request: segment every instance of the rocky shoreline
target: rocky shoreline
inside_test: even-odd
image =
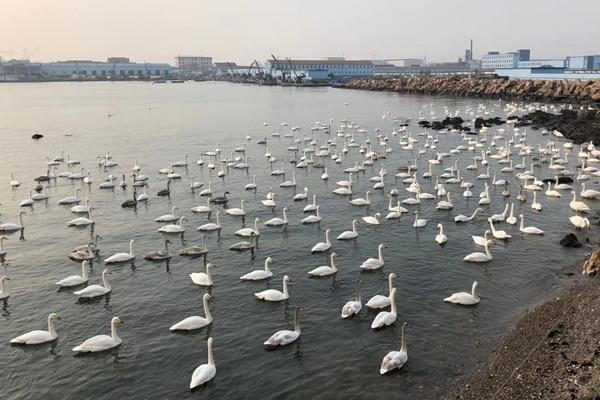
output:
[[[600,399],[600,278],[597,274],[594,278],[581,282],[574,283],[560,295],[537,307],[520,319],[511,333],[500,342],[490,358],[483,367],[478,370],[456,394],[457,400],[469,400],[492,399],[496,400],[531,399]],[[597,250],[594,255],[600,254]]]
[[[449,76],[445,77],[414,77],[390,79],[353,79],[339,85],[336,87],[352,89],[380,91],[390,91],[404,93],[466,97],[495,98],[513,100],[570,102],[575,103],[600,103],[600,80],[591,81],[525,80],[508,79],[492,77],[458,76]]]

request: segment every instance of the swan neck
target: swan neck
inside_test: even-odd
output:
[[[134,253],[133,245],[133,241],[130,241],[130,255],[132,256],[136,255]]]
[[[326,243],[329,245],[331,245],[330,236],[330,232],[331,231],[327,230],[325,235],[326,237]]]
[[[110,291],[111,289],[110,283],[108,281],[106,277],[106,273],[103,273],[102,278],[103,284],[106,289]]]
[[[289,295],[288,290],[288,284],[286,279],[284,277],[283,284],[283,292],[286,297]]]
[[[111,324],[111,335],[114,341],[115,340],[120,340],[120,337],[118,336],[117,329],[117,322],[115,321],[114,320]]]
[[[405,325],[403,325],[401,331],[401,346],[400,351],[402,352],[406,352],[407,348],[406,349],[405,334]]]
[[[299,316],[299,310],[297,309],[295,310],[294,319],[294,331],[300,333],[301,331]]]
[[[390,296],[391,308],[391,313],[397,313],[397,311],[395,299],[395,292],[392,292]]]
[[[204,296],[206,297],[203,297],[203,305],[206,319],[209,321],[213,321],[213,318],[210,312],[208,304],[208,297]]]
[[[379,261],[383,262],[384,261],[383,254],[383,247],[380,246],[378,249],[378,253]]]
[[[48,331],[52,337],[56,335],[54,319],[53,321],[52,316],[51,314],[48,318]]]
[[[87,274],[86,263],[84,262],[82,262],[82,277],[83,279],[87,279],[88,278]],[[92,254],[91,252],[90,254]],[[88,247],[89,249],[89,246]]]

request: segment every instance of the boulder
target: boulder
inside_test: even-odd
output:
[[[582,247],[582,244],[574,233],[569,233],[560,241],[560,245],[564,247],[575,248],[577,248]]]
[[[35,140],[38,140],[44,137],[42,134],[39,134],[37,133],[33,135],[32,136],[31,138]]]

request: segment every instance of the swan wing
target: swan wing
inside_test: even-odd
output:
[[[83,277],[76,275],[72,276],[70,276],[63,279],[56,283],[58,285],[64,287],[78,286],[88,281],[88,279],[84,279]]]
[[[211,323],[208,319],[198,316],[192,316],[186,318],[179,322],[173,325],[169,329],[170,331],[183,330],[191,330],[203,328]]]
[[[379,295],[375,295],[366,303],[367,307],[373,309],[378,309],[387,307],[391,304],[390,300],[388,296]]]
[[[391,312],[383,311],[382,310],[375,318],[371,326],[372,329],[383,328],[381,327],[388,326],[394,323],[396,319],[396,314]]]
[[[98,335],[88,339],[78,346],[74,347],[72,351],[79,352],[97,352],[107,350],[117,346],[122,342],[119,340],[114,340],[111,336],[105,335]]]
[[[343,318],[347,318],[351,316],[360,312],[362,308],[362,304],[356,301],[349,301],[343,306],[341,316]]]
[[[19,336],[11,340],[10,343],[17,344],[39,344],[51,341],[56,339],[57,337],[56,335],[52,336],[48,331],[42,330],[36,330],[29,332]]]
[[[190,383],[190,389],[193,389],[213,379],[216,374],[216,366],[209,364],[202,364],[194,370]]]
[[[295,341],[299,337],[299,333],[295,331],[285,330],[281,330],[272,335],[268,340],[264,342],[264,346],[283,346],[291,343]]]
[[[406,352],[402,351],[391,351],[383,357],[382,363],[380,369],[380,374],[384,374],[394,369],[399,369],[408,361],[408,356]]]
[[[72,292],[76,295],[82,297],[92,297],[108,293],[108,290],[103,286],[98,285],[94,284],[94,285],[87,286],[87,287],[78,291]]]

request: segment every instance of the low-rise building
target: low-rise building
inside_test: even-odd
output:
[[[565,59],[533,59],[525,61],[519,61],[517,68],[529,68],[548,67],[561,68],[565,67]]]
[[[187,72],[191,73],[195,72],[204,73],[210,73],[213,69],[213,61],[212,57],[202,56],[184,56],[180,55],[175,57],[176,63],[176,67],[182,72]]]
[[[571,56],[566,58],[565,66],[567,69],[582,70],[591,70],[600,71],[600,55],[590,55],[588,56]]]
[[[9,81],[32,80],[37,80],[41,79],[42,75],[41,63],[32,63],[28,60],[9,60],[9,61],[0,63],[0,81]]]
[[[515,52],[504,53],[500,53],[496,51],[492,51],[482,56],[481,61],[481,67],[488,70],[495,69],[510,69],[518,67],[519,57],[519,53]]]
[[[266,61],[265,66],[267,71],[289,73],[293,71],[299,71],[326,70],[329,77],[364,77],[373,76],[374,71],[373,66],[373,61],[367,60],[325,59],[327,60],[278,60],[280,61],[270,60]]]
[[[163,77],[172,75],[172,68],[169,64],[163,63],[146,63],[126,62],[118,61],[113,58],[111,62],[104,62],[88,60],[76,60],[60,61],[41,64],[42,75],[49,78],[101,79],[145,79],[153,77]]]

